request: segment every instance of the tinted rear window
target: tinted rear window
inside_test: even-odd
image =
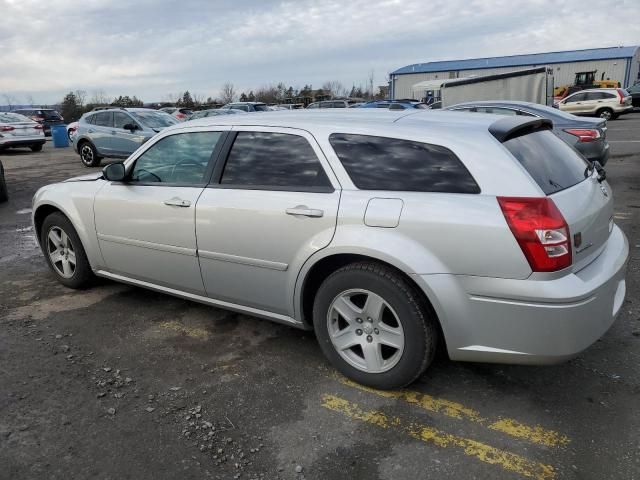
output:
[[[356,187],[364,190],[416,191],[424,192],[479,193],[480,189],[470,173],[453,152],[444,147],[406,140],[382,137],[351,134],[332,134],[329,141]]]
[[[585,171],[589,165],[587,161],[571,147],[556,136],[550,131],[540,131],[510,139],[502,143],[522,165],[545,193],[549,195],[573,186],[585,179]]]

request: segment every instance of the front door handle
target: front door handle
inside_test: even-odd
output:
[[[322,217],[324,213],[323,210],[317,209],[311,209],[304,205],[300,205],[293,208],[289,208],[285,210],[286,214],[295,216],[318,217]]]
[[[168,206],[185,207],[185,208],[191,206],[191,202],[187,200],[179,199],[181,198],[174,197],[174,198],[167,200],[166,199],[163,203]]]

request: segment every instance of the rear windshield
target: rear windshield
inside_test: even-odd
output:
[[[255,111],[269,111],[269,107],[265,104],[255,104],[254,107]]]
[[[0,112],[0,123],[5,123],[28,122],[32,122],[31,119],[21,114],[5,112]]]
[[[539,131],[509,139],[503,144],[509,151],[522,165],[545,193],[549,195],[573,186],[579,183],[585,179],[585,172],[590,164],[580,154],[550,131]]]
[[[159,113],[151,111],[149,112],[139,112],[132,111],[128,113],[130,113],[134,119],[141,123],[141,124],[150,128],[162,128],[170,126],[179,122],[171,116],[165,113]]]
[[[63,118],[61,116],[57,111],[53,110],[42,110],[38,111],[39,114],[44,116],[46,118],[44,119],[53,120],[59,120]]]

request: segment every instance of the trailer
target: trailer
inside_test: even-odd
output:
[[[554,101],[554,94],[553,69],[545,67],[538,67],[529,69],[484,76],[439,80],[432,80],[420,82],[412,86],[413,94],[427,103],[441,102],[442,107],[448,107],[456,104],[470,101],[491,100],[511,100],[532,102],[552,106]]]

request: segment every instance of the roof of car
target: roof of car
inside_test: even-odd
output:
[[[442,126],[486,129],[497,120],[504,117],[493,115],[479,115],[471,113],[442,111],[418,110],[403,110],[399,111],[358,109],[329,109],[316,111],[302,110],[289,110],[266,112],[259,115],[233,115],[209,117],[194,120],[168,128],[175,129],[193,126],[233,125],[244,126],[265,126],[303,129],[307,126],[338,128],[344,128],[356,126],[371,127],[389,125],[402,121],[403,127],[413,126],[424,128],[425,124],[430,124],[434,126]]]

